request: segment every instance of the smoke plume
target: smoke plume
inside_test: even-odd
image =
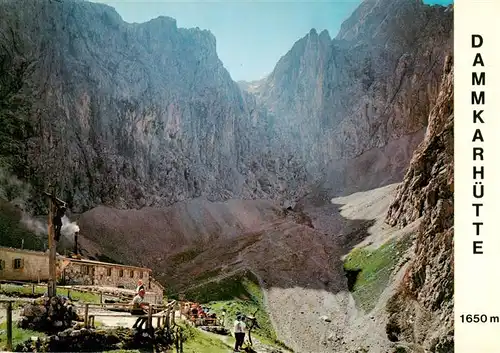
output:
[[[34,233],[39,236],[45,236],[48,234],[48,230],[46,222],[42,222],[33,218],[28,214],[24,212],[23,212],[21,220],[21,223]]]
[[[74,241],[74,237],[75,233],[80,231],[80,229],[76,222],[71,222],[69,218],[65,215],[62,219],[61,235],[71,241]]]
[[[39,236],[48,236],[48,230],[47,223],[33,218],[28,213],[23,213],[21,221],[27,228]],[[76,222],[72,222],[67,216],[63,216],[62,221],[61,233],[62,239],[59,241],[67,241],[70,243],[74,243],[74,234],[80,230],[80,229]]]

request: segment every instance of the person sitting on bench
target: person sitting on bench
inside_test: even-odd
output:
[[[142,316],[147,314],[146,309],[149,304],[144,301],[145,291],[144,289],[141,289],[135,297],[134,297],[132,302],[133,306],[131,313],[133,315],[140,315]],[[139,317],[134,324],[133,327],[134,328],[142,329],[142,326],[147,322],[147,318],[143,317]]]

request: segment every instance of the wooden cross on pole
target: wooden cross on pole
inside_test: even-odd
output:
[[[60,237],[62,223],[61,218],[63,217],[66,210],[66,203],[58,198],[51,192],[45,192],[45,194],[49,199],[48,231],[49,257],[49,271],[48,292],[48,296],[52,297],[56,296],[56,283],[57,279],[56,268],[56,252],[57,242]]]

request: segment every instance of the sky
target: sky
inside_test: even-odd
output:
[[[166,0],[162,1],[140,0],[90,0],[95,2],[105,3],[115,8],[125,22],[141,24],[159,16],[168,16],[177,20],[177,26],[187,28],[197,27],[209,30],[215,35],[217,42],[217,54],[234,81],[250,81],[260,79],[271,73],[279,59],[288,52],[296,41],[303,37],[313,28],[320,32],[327,28],[332,38],[337,34],[343,21],[348,18],[362,0],[351,0],[333,1],[329,0],[303,1],[292,0],[286,1],[256,1],[228,0],[215,2],[186,0],[176,1]],[[424,0],[425,3],[448,5],[454,0]]]

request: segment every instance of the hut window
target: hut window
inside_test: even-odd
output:
[[[123,269],[120,269],[119,272],[119,276],[122,277],[123,277],[124,271],[123,273]]]
[[[16,269],[22,269],[24,264],[24,260],[20,258],[17,258],[13,260],[13,268]]]
[[[134,278],[134,271],[132,270],[130,270],[130,278]]]
[[[141,278],[143,278],[143,273],[141,270],[139,273],[139,278],[143,279]]]
[[[5,262],[4,260],[0,260],[0,271],[5,269]]]
[[[108,268],[107,269],[107,276],[111,276],[112,274],[112,268],[110,267]]]
[[[89,270],[89,266],[84,265],[83,264],[82,269],[83,274],[88,275],[90,271]]]

